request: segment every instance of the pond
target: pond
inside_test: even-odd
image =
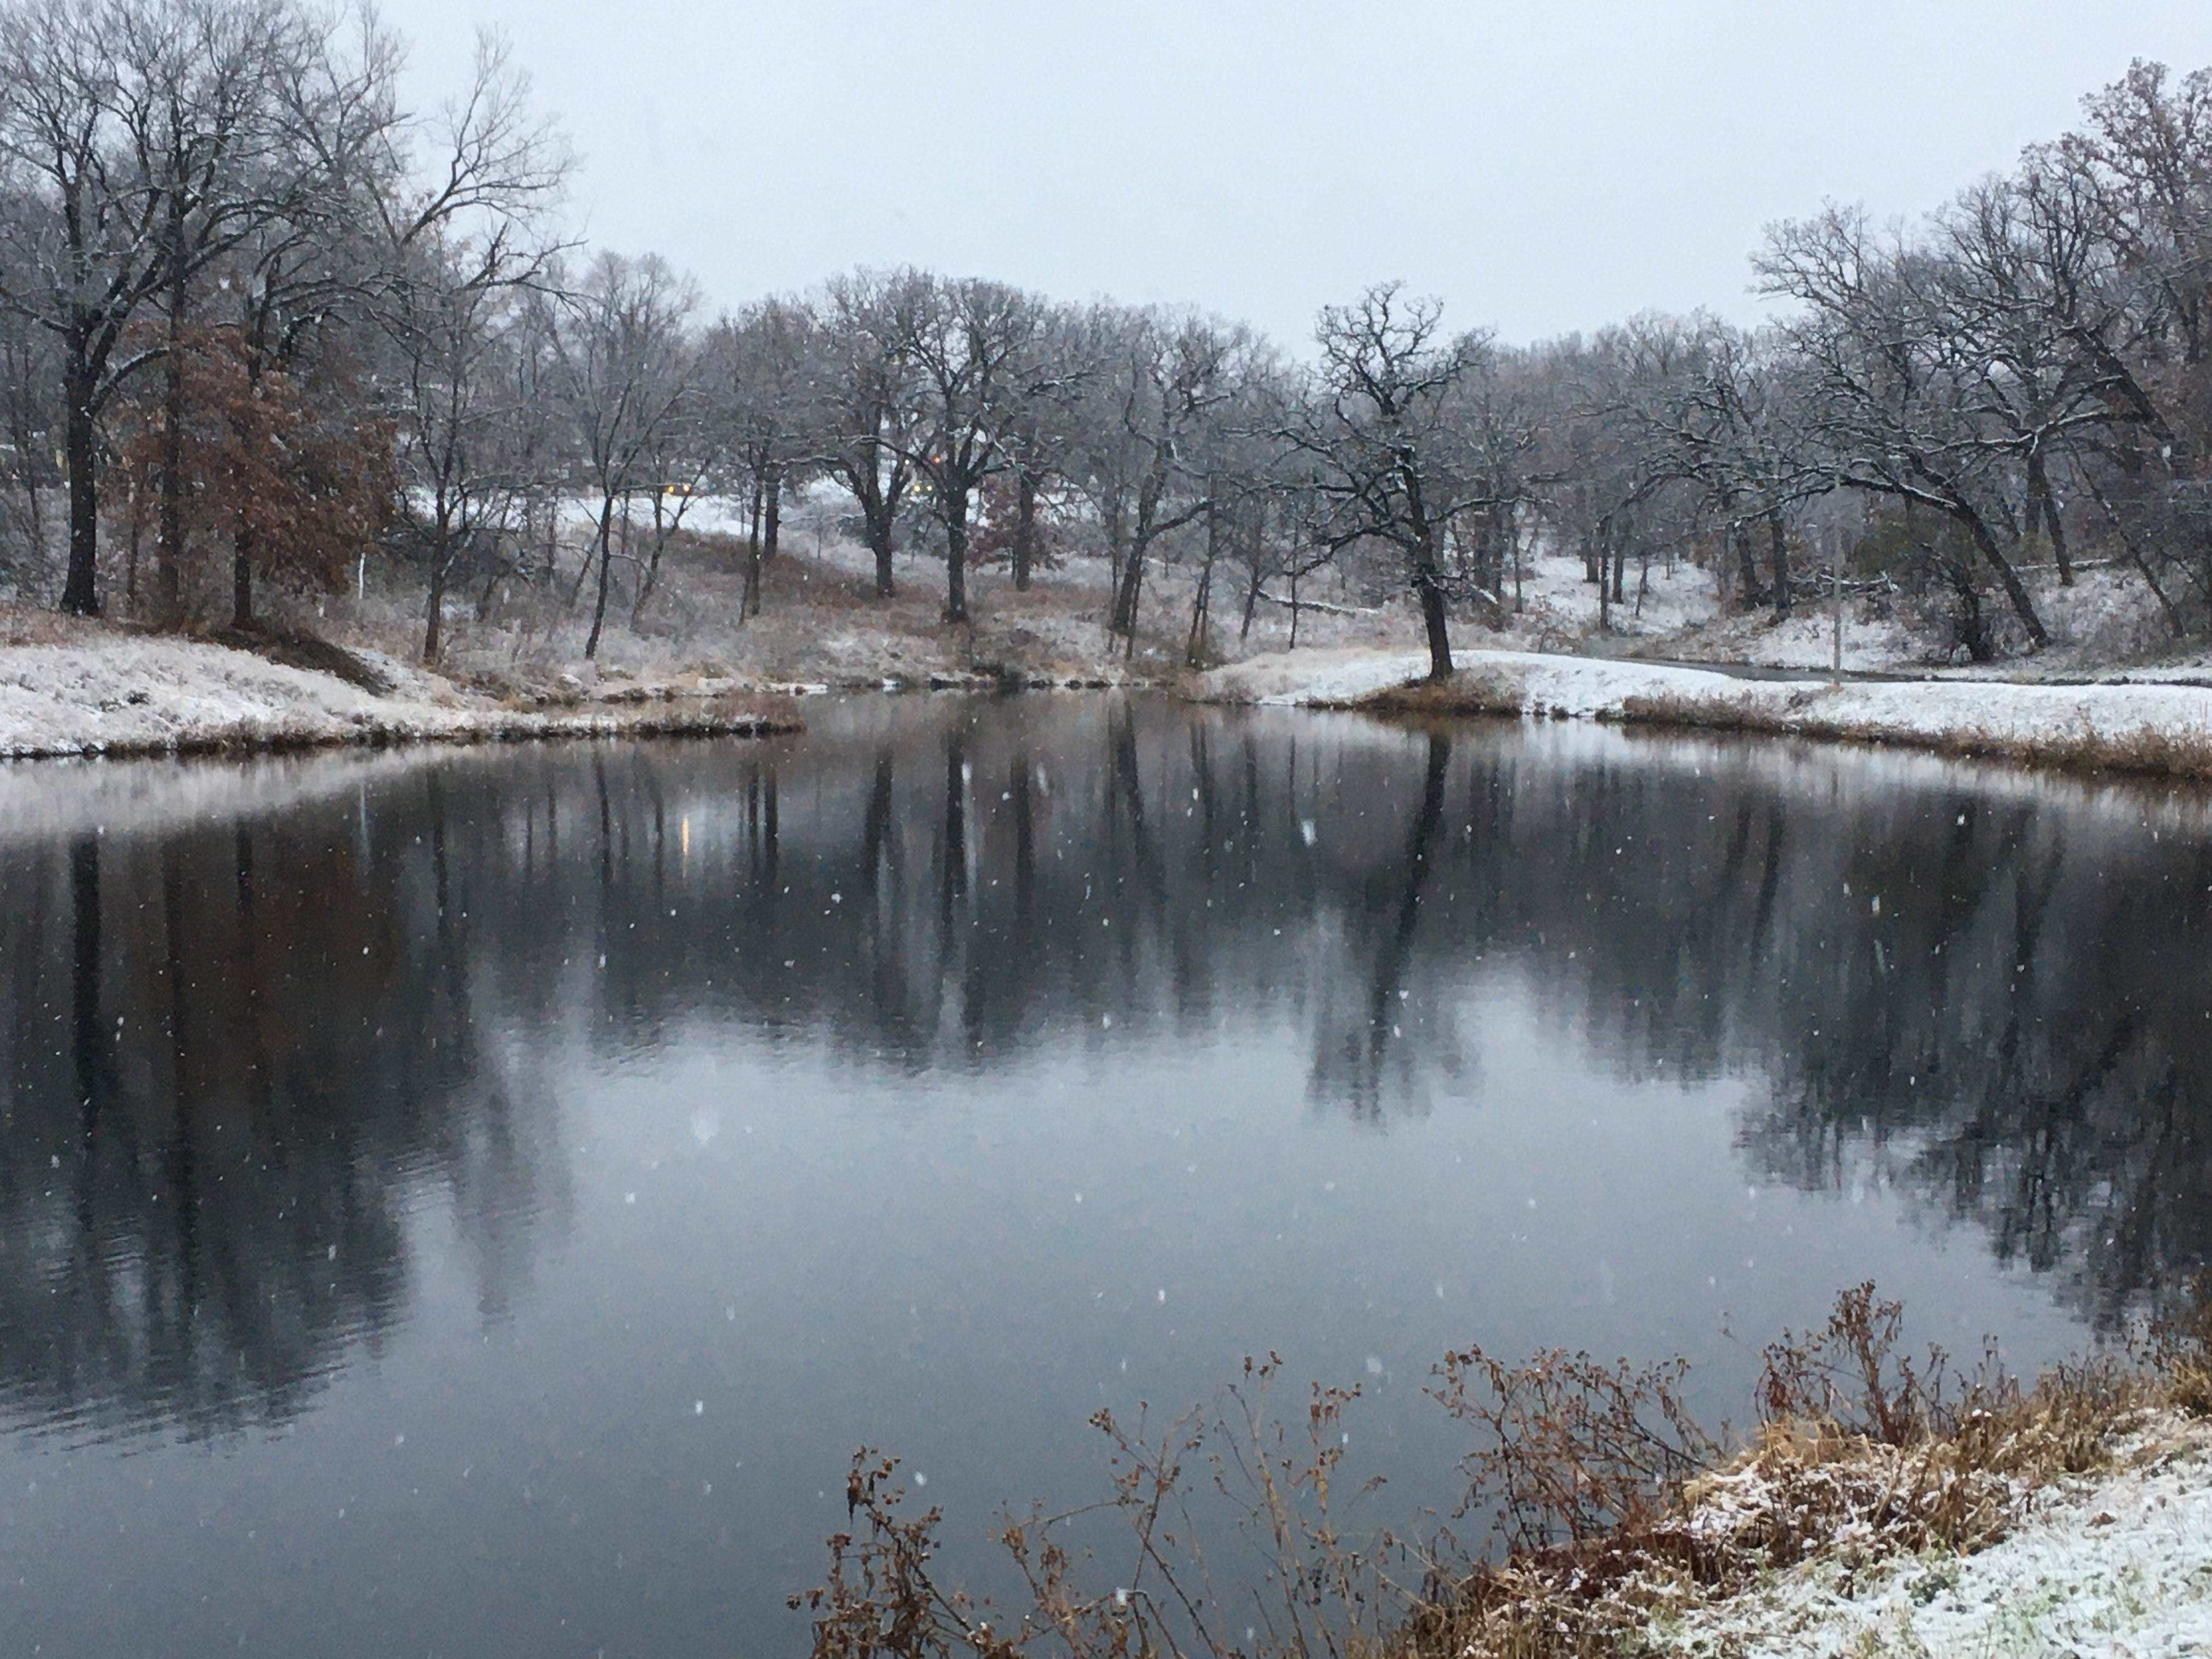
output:
[[[989,1575],[983,1539],[1004,1510],[1100,1497],[1106,1452],[1090,1413],[1188,1407],[1272,1349],[1294,1378],[1359,1384],[1346,1426],[1375,1523],[1404,1527],[1454,1498],[1466,1437],[1423,1392],[1448,1346],[1692,1358],[1700,1410],[1743,1419],[1759,1345],[1865,1278],[1907,1303],[1917,1336],[2037,1366],[2191,1280],[2212,1240],[2212,1018],[2203,948],[2212,899],[2212,808],[2195,794],[2079,786],[1924,759],[1504,724],[1409,732],[1345,717],[1057,696],[821,702],[799,738],[279,757],[247,763],[35,765],[0,772],[0,1650],[29,1655],[775,1655],[804,1651],[805,1623],[782,1599],[819,1581],[856,1446],[892,1449],[945,1512],[949,1573]]]

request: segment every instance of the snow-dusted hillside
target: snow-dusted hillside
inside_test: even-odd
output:
[[[374,692],[330,674],[284,665],[250,653],[210,642],[85,628],[60,642],[0,645],[0,758],[261,749],[416,740],[461,740],[667,729],[747,729],[758,722],[754,710],[710,700],[695,685],[683,704],[654,699],[548,711],[514,708],[460,690],[443,679],[383,657],[362,653],[364,665],[390,689]]]

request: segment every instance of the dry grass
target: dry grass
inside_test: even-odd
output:
[[[1416,1659],[1570,1659],[1638,1652],[1652,1622],[1744,1592],[1771,1574],[1818,1557],[1850,1573],[1901,1553],[1978,1551],[2005,1535],[2033,1491],[2057,1479],[2107,1468],[2120,1438],[2166,1411],[2202,1415],[2212,1404],[2211,1324],[2203,1312],[2125,1352],[2058,1368],[2027,1388],[2005,1375],[1990,1355],[1968,1372],[1936,1348],[1915,1358],[1901,1345],[1902,1310],[1864,1284],[1842,1294],[1826,1327],[1802,1339],[1787,1335],[1765,1350],[1757,1428],[1735,1455],[1680,1480],[1660,1469],[1620,1507],[1619,1524],[1588,1535],[1527,1541],[1497,1561],[1482,1562],[1409,1617],[1395,1653]],[[1554,1413],[1549,1434],[1489,1455],[1538,1462],[1563,1492],[1600,1490],[1620,1437],[1619,1407],[1586,1424]],[[1549,1354],[1505,1373],[1514,1387],[1559,1372],[1562,1357]],[[1665,1395],[1644,1379],[1637,1408],[1646,1415]]]
[[[2082,720],[2069,729],[2026,734],[1995,732],[1973,725],[1940,729],[1823,714],[1805,692],[1781,702],[1714,695],[1661,693],[1628,696],[1595,715],[1601,721],[1625,726],[1784,737],[1872,746],[1906,748],[1960,758],[1992,759],[2022,766],[2075,773],[2198,779],[2212,778],[2212,730],[2144,726],[2117,731],[2098,729]],[[1510,667],[1486,667],[1383,690],[1343,705],[1394,718],[1563,716],[1563,712],[1530,699],[1524,676]]]
[[[1169,684],[1184,669],[1194,579],[1189,569],[1153,568],[1147,577],[1135,653],[1103,628],[1111,598],[1105,561],[1073,556],[1040,570],[1030,589],[1018,592],[1006,567],[985,562],[968,572],[969,623],[944,622],[945,568],[934,559],[898,556],[894,598],[876,595],[872,557],[811,507],[785,519],[781,553],[762,567],[762,613],[743,618],[744,550],[739,537],[685,529],[671,538],[658,582],[642,607],[632,606],[636,571],[618,562],[599,666],[659,679],[695,672],[760,684],[812,683],[853,688],[978,676],[988,681]],[[570,531],[556,584],[507,584],[481,617],[457,594],[449,611],[441,671],[497,696],[542,687],[562,672],[592,678],[581,656],[592,610],[588,591],[568,604],[568,589],[585,550],[580,531]],[[422,643],[421,602],[410,581],[380,586],[373,567],[366,601],[335,597],[320,620],[342,638],[412,662]],[[1240,645],[1241,596],[1217,584],[1212,629],[1200,653],[1206,659],[1281,649],[1288,629],[1285,613],[1262,605],[1249,641]],[[1405,632],[1407,617],[1336,616],[1306,612],[1300,641],[1315,646],[1386,643]]]
[[[226,628],[194,634],[192,637],[251,653],[278,665],[327,675],[374,695],[386,695],[394,689],[390,679],[362,657],[304,629],[240,630]]]
[[[1468,1558],[1443,1534],[1417,1550],[1386,1536],[1370,1553],[1353,1547],[1340,1516],[1338,1421],[1358,1392],[1316,1389],[1296,1427],[1265,1411],[1266,1383],[1280,1362],[1249,1366],[1222,1412],[1190,1413],[1150,1437],[1098,1417],[1114,1444],[1115,1496],[1103,1506],[1127,1521],[1135,1555],[1117,1583],[1148,1590],[1085,1589],[1048,1517],[1036,1515],[1001,1533],[1034,1604],[994,1609],[937,1584],[931,1570],[940,1515],[902,1513],[894,1462],[863,1450],[848,1486],[854,1528],[834,1539],[829,1581],[792,1603],[814,1613],[814,1659],[1005,1659],[1044,1652],[1079,1659],[1583,1659],[1647,1652],[1653,1624],[1729,1598],[1808,1559],[1835,1562],[1844,1577],[1904,1553],[1976,1551],[2003,1537],[2038,1486],[2107,1467],[2121,1438],[2168,1413],[2212,1412],[2212,1315],[2201,1311],[2125,1350],[2019,1385],[1989,1357],[1963,1370],[1940,1350],[1905,1351],[1900,1309],[1863,1285],[1844,1292],[1824,1327],[1766,1348],[1754,1429],[1729,1452],[1685,1410],[1682,1361],[1642,1370],[1553,1351],[1509,1365],[1473,1349],[1445,1357],[1431,1394],[1479,1435],[1463,1516],[1489,1510],[1489,1544]],[[1247,1534],[1269,1565],[1261,1638],[1225,1635],[1185,1504],[1194,1462],[1216,1490],[1250,1507]],[[1421,1565],[1417,1586],[1394,1576],[1408,1558]]]
[[[1480,670],[1462,671],[1445,679],[1426,678],[1393,687],[1357,700],[1352,706],[1383,714],[1425,717],[1466,716],[1519,718],[1523,713],[1526,697],[1525,677],[1512,669],[1488,667]]]
[[[2076,773],[2112,773],[2185,778],[2212,778],[2212,733],[2146,726],[2119,732],[2101,732],[2084,726],[2063,732],[2024,736],[1970,727],[1931,731],[1874,721],[1841,720],[1794,709],[1769,708],[1720,697],[1661,695],[1625,697],[1617,717],[1620,723],[1799,738],[1869,745],[1911,748],[1956,757],[1995,759],[2027,766]]]
[[[74,617],[45,607],[0,603],[0,646],[84,645],[129,630],[128,626],[102,619]]]

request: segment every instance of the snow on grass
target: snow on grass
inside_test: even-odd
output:
[[[1616,633],[1639,635],[1665,635],[1704,623],[1718,613],[1717,585],[1710,571],[1678,561],[1670,571],[1663,562],[1655,562],[1645,571],[1627,572],[1622,601],[1609,609],[1611,626]],[[1520,592],[1526,626],[1548,626],[1571,634],[1596,629],[1603,609],[1596,585],[1588,580],[1580,557],[1534,551],[1523,556]],[[1510,610],[1515,595],[1510,567],[1502,598]]]
[[[1894,683],[1744,679],[1700,668],[1513,652],[1462,652],[1449,683],[1413,684],[1427,666],[1425,656],[1373,653],[1288,653],[1239,663],[1204,678],[1199,694],[1208,701],[1321,705],[1373,702],[1408,712],[1490,713],[1667,725],[1887,743],[2083,766],[2212,775],[2212,690],[2170,684],[2049,684],[1959,679]]]
[[[1827,670],[1834,660],[1834,616],[1826,608],[1801,607],[1778,622],[1768,612],[1728,617],[1650,647],[1655,654],[1679,656],[1686,659],[1783,668]],[[1922,665],[1929,653],[1897,617],[1871,615],[1866,605],[1847,604],[1843,630],[1843,666],[1853,672],[1893,670]]]
[[[1260,655],[1211,672],[1200,680],[1201,699],[1212,702],[1299,706],[1348,703],[1388,688],[1402,685],[1428,672],[1428,653],[1352,649],[1309,650]]]
[[[2076,567],[2075,581],[2062,586],[2053,566],[2016,568],[2051,637],[2047,648],[2019,655],[2026,642],[2000,594],[1985,599],[1987,621],[2009,644],[2007,653],[1993,663],[1970,665],[1942,595],[1894,593],[1881,600],[1854,599],[1845,604],[1844,666],[1856,670],[1943,667],[1963,675],[2021,678],[2104,677],[2117,664],[2150,659],[2191,659],[2203,672],[2203,648],[2177,641],[2164,608],[2132,566],[2101,562]],[[1833,617],[1825,596],[1802,598],[1790,615],[1778,621],[1765,609],[1690,618],[1681,629],[1650,641],[1644,648],[1653,656],[1778,667],[1826,668],[1832,661]]]
[[[599,734],[640,729],[743,729],[756,721],[747,711],[694,708],[680,714],[643,706],[542,712],[519,709],[462,693],[439,678],[386,659],[371,663],[393,684],[390,694],[372,693],[330,675],[279,665],[244,651],[186,639],[87,630],[71,642],[0,647],[0,758],[319,746],[337,744]]]
[[[2039,1659],[2063,1655],[2158,1659],[2212,1651],[2212,1428],[2176,1417],[2163,1420],[2126,1449],[2118,1472],[2066,1480],[2042,1489],[2030,1499],[2025,1515],[1999,1541],[1972,1555],[1929,1551],[1851,1571],[1834,1558],[1813,1561],[1757,1589],[1653,1626],[1646,1634],[1651,1650],[1683,1655],[1759,1655],[1778,1659],[1858,1659],[1858,1656],[1957,1656],[1959,1659]]]

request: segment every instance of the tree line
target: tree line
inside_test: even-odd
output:
[[[743,618],[758,613],[787,503],[823,489],[842,494],[887,599],[903,552],[937,562],[948,623],[969,620],[969,572],[1003,565],[1018,591],[1070,549],[1105,558],[1110,629],[1132,647],[1164,565],[1182,568],[1175,628],[1194,662],[1256,613],[1325,569],[1370,599],[1411,596],[1437,672],[1449,672],[1455,622],[1500,622],[1522,608],[1524,560],[1535,550],[1579,555],[1602,610],[1637,604],[1655,560],[1708,566],[1732,604],[1785,613],[1825,577],[1901,589],[1953,648],[1979,660],[2049,640],[2028,574],[2104,562],[2144,586],[2177,637],[2212,628],[2212,81],[2142,63],[2085,102],[2081,124],[1911,226],[1838,206],[1771,228],[1753,267],[1778,318],[1759,328],[1664,313],[1528,347],[1445,325],[1440,303],[1386,283],[1322,311],[1303,354],[1196,308],[1061,303],[1003,283],[911,270],[858,270],[719,314],[662,258],[591,250],[562,233],[567,146],[499,40],[482,40],[464,93],[428,112],[400,98],[404,44],[373,18],[295,0],[9,0],[0,7],[0,580],[76,611],[254,628],[268,588],[312,593],[378,573],[417,596],[423,658],[437,660],[452,605],[536,589],[575,617],[595,657],[611,612],[653,599],[695,502],[736,504]]]

